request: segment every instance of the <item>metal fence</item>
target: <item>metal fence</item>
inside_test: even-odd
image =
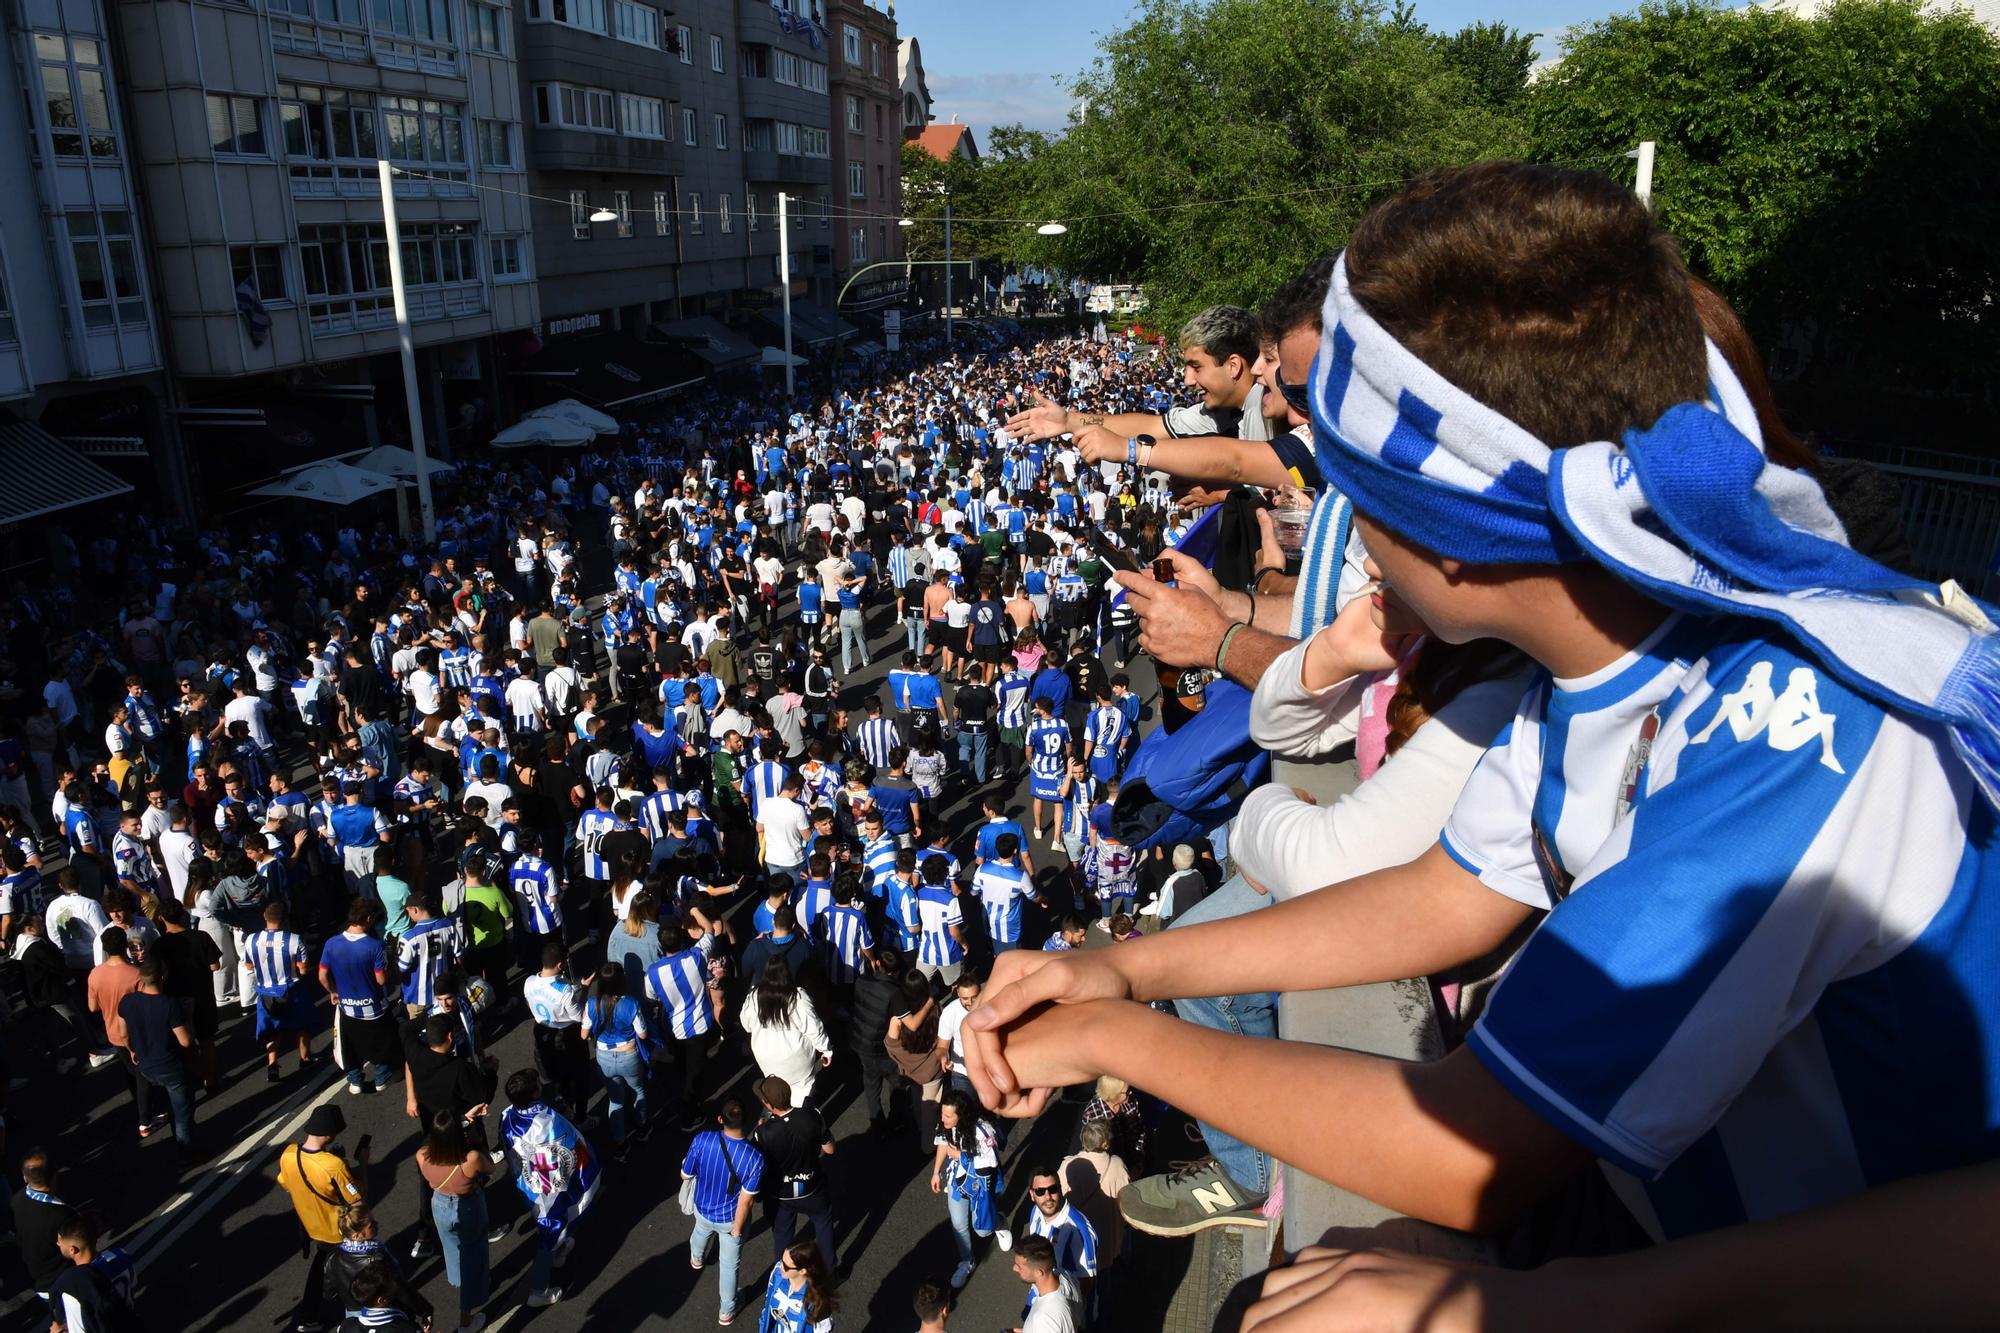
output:
[[[1878,469],[1898,485],[1903,505],[1905,530],[1919,574],[1937,580],[1956,579],[1971,592],[1988,600],[2000,600],[2000,476],[1941,471],[1923,467],[1883,465]]]

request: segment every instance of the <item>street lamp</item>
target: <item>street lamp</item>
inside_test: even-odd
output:
[[[1038,235],[1049,236],[1056,236],[1065,234],[1068,229],[1066,225],[1058,221],[1052,220],[1041,225],[1037,229]]]
[[[914,219],[906,218],[900,218],[896,224],[901,228],[909,228],[914,226]]]
[[[593,223],[609,223],[619,221],[618,214],[609,209],[601,208],[590,214],[589,221]]]

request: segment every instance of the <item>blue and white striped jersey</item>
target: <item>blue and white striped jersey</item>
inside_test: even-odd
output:
[[[745,776],[745,787],[749,800],[752,819],[756,819],[763,800],[781,795],[787,772],[787,766],[775,759],[764,759],[750,766]]]
[[[697,1134],[683,1159],[681,1170],[683,1176],[692,1176],[696,1179],[695,1202],[698,1214],[711,1222],[730,1222],[734,1215],[740,1193],[755,1193],[761,1188],[764,1166],[764,1156],[754,1145],[742,1139],[730,1139],[718,1129]]]
[[[1093,761],[1115,758],[1126,734],[1128,725],[1125,713],[1115,702],[1094,708],[1089,717],[1089,734],[1093,747]]]
[[[705,935],[690,947],[663,957],[648,970],[646,982],[648,992],[664,1009],[668,1034],[679,1039],[689,1039],[706,1035],[716,1027],[715,1009],[708,988],[710,961],[715,949],[715,935]]]
[[[886,894],[886,911],[892,925],[897,929],[903,951],[907,954],[914,954],[919,948],[922,931],[921,915],[917,907],[918,882],[904,880],[901,876],[891,875],[884,883]]]
[[[972,888],[980,899],[990,937],[994,943],[1018,943],[1021,935],[1022,902],[1032,889],[1025,870],[1011,862],[987,861],[973,875]]]
[[[812,936],[817,920],[833,906],[831,882],[827,880],[809,878],[793,892],[793,904],[799,926],[808,936]]]
[[[1048,1239],[1054,1251],[1056,1274],[1060,1277],[1078,1279],[1096,1276],[1098,1271],[1098,1237],[1092,1223],[1067,1201],[1053,1216],[1044,1215],[1038,1207],[1031,1207],[1028,1214],[1027,1234]]]
[[[810,760],[801,765],[800,774],[803,790],[803,803],[809,811],[820,805],[831,806],[840,786],[839,777],[829,765]]]
[[[282,994],[292,986],[307,958],[303,944],[298,934],[288,931],[267,929],[258,932],[246,941],[246,964],[253,973],[255,987],[260,994]]]
[[[863,850],[863,860],[869,892],[879,898],[883,892],[883,887],[894,874],[896,856],[898,849],[896,838],[885,831],[882,837],[866,844]]]
[[[529,933],[540,936],[557,934],[562,930],[563,918],[560,902],[560,890],[556,869],[552,864],[536,856],[524,855],[515,860],[508,873],[508,886],[519,909],[521,919]]]
[[[857,743],[862,756],[879,771],[887,772],[890,753],[903,742],[894,720],[885,717],[864,720],[857,731]]]
[[[874,940],[864,911],[857,907],[834,905],[821,916],[819,932],[824,946],[826,975],[836,985],[851,985],[866,965],[863,952],[874,948]]]
[[[448,689],[471,686],[471,654],[469,649],[460,644],[441,650],[438,656],[438,673],[444,686]]]
[[[681,794],[671,789],[653,790],[640,800],[636,814],[638,822],[650,840],[656,841],[667,835],[669,814],[686,806],[686,800]]]
[[[1066,722],[1059,718],[1049,719],[1036,718],[1027,728],[1026,743],[1031,775],[1050,780],[1060,780],[1064,772],[1071,740],[1071,732]]]
[[[925,885],[916,894],[916,905],[920,922],[919,963],[947,966],[960,962],[964,955],[964,948],[950,928],[961,926],[963,919],[959,900],[949,887]]]
[[[887,555],[887,562],[889,573],[894,589],[899,592],[910,580],[911,553],[907,546],[892,545]]]
[[[1672,620],[1640,648],[1584,679],[1538,681],[1467,783],[1444,833],[1443,848],[1491,889],[1552,911],[1514,960],[1469,1039],[1476,1057],[1523,1102],[1645,1186],[1621,1191],[1644,1225],[1667,1237],[1796,1211],[1907,1175],[1987,1159],[2000,1123],[2000,998],[1989,984],[2000,928],[2000,848],[1993,815],[1939,727],[1887,713],[1752,621]]]
[[[435,983],[437,975],[455,959],[461,948],[457,923],[448,917],[435,917],[411,925],[400,938],[398,952],[404,1003],[429,1007],[435,1001]]]
[[[1023,729],[1027,727],[1031,713],[1029,701],[1032,678],[1029,674],[1014,667],[1000,677],[995,688],[998,701],[998,723],[1002,728]]]
[[[588,878],[604,880],[609,878],[611,868],[602,853],[602,844],[605,836],[623,826],[615,814],[607,810],[591,809],[583,812],[579,819],[577,838],[582,850],[583,873]]]
[[[1072,785],[1069,797],[1058,801],[1057,822],[1064,837],[1082,842],[1089,841],[1089,814],[1096,801],[1098,784],[1095,778],[1086,776]]]

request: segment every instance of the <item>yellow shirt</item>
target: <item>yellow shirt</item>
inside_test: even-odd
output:
[[[362,1193],[354,1181],[348,1164],[336,1151],[308,1150],[299,1145],[289,1145],[281,1155],[279,1183],[288,1193],[307,1233],[313,1240],[328,1244],[338,1244],[342,1238],[338,1223],[339,1209],[364,1201]]]

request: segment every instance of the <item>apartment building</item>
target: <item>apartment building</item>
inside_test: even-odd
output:
[[[898,301],[907,284],[900,270],[878,269],[863,273],[871,264],[903,258],[904,237],[897,223],[902,207],[900,168],[904,113],[899,71],[899,46],[894,12],[857,0],[827,0],[829,29],[832,40],[832,106],[835,117],[833,175],[840,226],[832,258],[836,289],[849,288],[842,309],[861,310]]]

